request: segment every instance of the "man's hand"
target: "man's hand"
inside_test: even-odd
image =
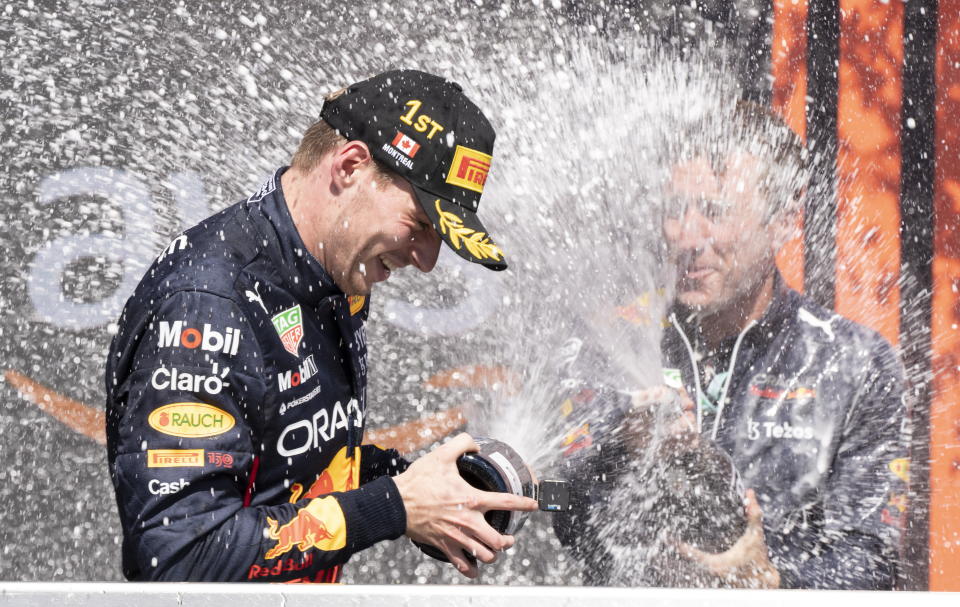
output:
[[[685,543],[679,544],[679,550],[682,555],[701,564],[714,575],[723,579],[732,587],[741,588],[778,588],[780,584],[780,575],[769,559],[762,523],[762,513],[754,492],[751,488],[746,494],[746,509],[748,524],[744,533],[732,547],[724,552],[716,554],[707,553]]]
[[[629,444],[634,450],[641,451],[647,448],[656,431],[669,448],[680,449],[696,446],[699,437],[696,428],[696,420],[693,403],[685,391],[677,391],[665,385],[661,385],[634,392],[631,396],[631,404],[626,427]]]
[[[489,510],[507,510],[533,511],[539,508],[535,500],[506,493],[481,491],[471,486],[460,476],[456,464],[457,458],[464,453],[479,450],[469,434],[463,433],[416,461],[403,473],[394,478],[406,510],[407,522],[406,535],[416,541],[438,547],[462,574],[471,578],[477,577],[479,569],[464,556],[465,551],[486,564],[496,560],[496,552],[511,548],[514,543],[514,537],[500,534],[484,520],[484,513]]]

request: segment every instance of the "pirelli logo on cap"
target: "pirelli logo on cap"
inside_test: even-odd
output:
[[[148,450],[147,453],[148,460],[147,464],[149,468],[192,467],[204,467],[204,449],[161,449],[159,450]]]
[[[447,176],[446,182],[459,187],[480,193],[482,192],[491,164],[492,156],[473,149],[458,145],[456,148],[450,171]]]

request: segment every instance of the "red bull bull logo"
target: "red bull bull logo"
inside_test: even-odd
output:
[[[277,520],[267,516],[268,529],[267,534],[270,539],[276,540],[277,544],[266,552],[264,558],[268,560],[276,558],[288,553],[295,547],[303,553],[312,548],[329,551],[342,549],[346,543],[346,527],[344,515],[336,499],[331,497],[312,500],[303,508],[286,524],[280,526]]]

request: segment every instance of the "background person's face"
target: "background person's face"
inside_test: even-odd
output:
[[[776,237],[774,223],[764,220],[767,204],[760,187],[759,160],[746,154],[730,155],[722,173],[715,172],[706,159],[698,158],[675,167],[666,189],[669,198],[664,232],[678,270],[677,299],[681,304],[709,313],[722,311],[755,289],[774,270]]]

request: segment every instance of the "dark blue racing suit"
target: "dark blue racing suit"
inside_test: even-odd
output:
[[[891,589],[895,583],[900,531],[906,518],[909,426],[903,370],[890,344],[874,332],[824,309],[808,298],[783,286],[778,276],[773,302],[760,320],[709,353],[698,347],[696,317],[688,310],[675,308],[662,341],[665,377],[683,387],[696,402],[701,432],[731,456],[746,488],[754,488],[763,513],[764,529],[771,560],[779,571],[783,588]],[[587,581],[603,582],[608,558],[596,544],[584,550],[584,532],[579,528],[588,519],[582,514],[556,520],[557,535],[585,561]],[[617,476],[596,458],[580,457],[578,465],[589,488],[585,508],[603,501],[613,483],[596,482]],[[601,434],[576,437],[582,443],[601,446],[606,438]]]
[[[178,236],[157,258],[124,308],[109,354],[106,370],[108,458],[123,530],[123,572],[131,580],[190,580],[337,581],[341,565],[354,553],[382,540],[400,537],[406,528],[406,511],[391,477],[407,466],[397,453],[362,444],[367,369],[364,327],[368,304],[364,297],[347,297],[304,246],[289,213],[280,185],[281,168],[252,198],[229,207]]]

